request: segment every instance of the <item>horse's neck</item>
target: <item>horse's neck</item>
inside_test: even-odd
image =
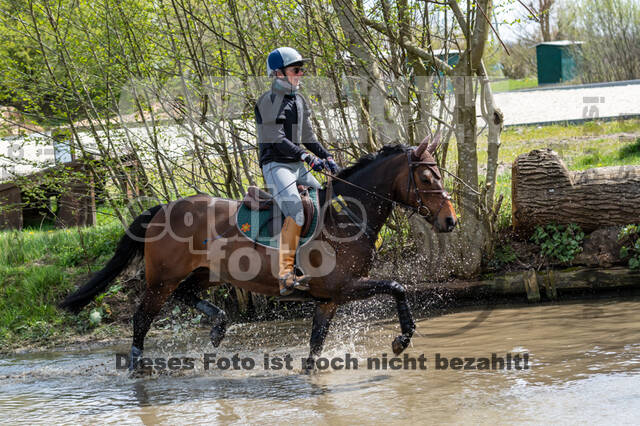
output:
[[[353,207],[354,200],[357,200],[364,209],[366,213],[366,223],[376,236],[390,215],[393,207],[391,203],[383,199],[340,181],[334,180],[333,185],[332,196],[342,195],[348,203],[349,207]],[[388,199],[392,197],[392,189],[393,179],[391,179],[384,173],[380,173],[380,169],[384,170],[384,163],[394,159],[392,158],[378,164],[371,164],[345,179],[349,182],[359,186]],[[324,189],[320,200],[326,199],[327,193]],[[362,214],[359,208],[352,208],[359,216]]]

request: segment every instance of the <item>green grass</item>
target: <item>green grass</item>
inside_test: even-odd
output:
[[[0,265],[9,266],[20,266],[35,262],[50,264],[65,267],[73,267],[93,262],[103,255],[112,254],[123,231],[119,223],[113,221],[107,224],[84,228],[72,228],[57,230],[32,230],[0,232]]]
[[[575,170],[583,170],[591,168],[609,166],[632,165],[640,165],[640,137],[634,143],[626,144],[615,150],[608,149],[602,150],[588,150],[585,155],[579,156],[573,159],[571,168]]]
[[[563,139],[588,136],[609,135],[619,133],[632,133],[640,131],[640,120],[636,119],[627,119],[629,120],[609,121],[590,121],[579,124],[566,125],[564,124],[557,124],[542,126],[515,126],[509,127],[503,131],[501,139],[504,143],[518,142],[524,140],[535,140],[555,138],[556,139]]]
[[[499,163],[511,163],[521,154],[527,153],[534,149],[550,148],[556,151],[565,162],[570,163],[573,157],[579,157],[589,150],[615,150],[624,145],[632,143],[640,133],[640,119],[632,119],[628,120],[599,122],[588,122],[576,125],[524,126],[506,128],[501,135],[501,145],[499,151]],[[481,167],[487,163],[487,135],[485,130],[478,138],[478,163]],[[455,135],[449,143],[447,158],[447,165],[450,170],[455,170],[455,161],[457,154]],[[624,141],[619,138],[618,134],[624,134],[628,136]]]
[[[537,78],[526,78],[524,79],[512,79],[496,81],[490,83],[493,93],[503,92],[522,89],[533,88],[538,86]]]
[[[87,328],[86,321],[87,312],[78,317],[70,315],[57,309],[56,304],[66,295],[72,291],[79,280],[101,268],[114,251],[117,243],[123,232],[119,223],[112,221],[105,224],[87,228],[75,228],[56,230],[32,230],[0,232],[0,351],[6,351],[15,346],[25,343],[44,343],[51,338]]]
[[[69,277],[64,268],[57,266],[48,266],[42,265],[37,267],[30,266],[8,267],[0,267],[0,279],[3,284],[0,290],[0,347],[4,348],[9,343],[22,340],[37,341],[51,337],[66,319],[66,315],[61,315],[54,303],[58,300],[72,288]]]
[[[615,152],[623,146],[632,143],[636,139],[632,137],[622,141],[617,134],[629,134],[636,135],[640,134],[640,119],[633,120],[602,122],[588,122],[577,125],[564,126],[562,125],[518,127],[506,129],[502,134],[499,155],[499,162],[513,162],[518,155],[529,152],[534,149],[549,148],[557,152],[562,159],[570,166],[574,158],[583,155],[586,151]],[[480,165],[487,161],[486,150],[487,144],[486,133],[479,138],[479,157]]]

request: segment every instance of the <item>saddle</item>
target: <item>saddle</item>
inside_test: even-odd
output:
[[[274,206],[274,200],[273,195],[255,186],[249,186],[245,195],[242,201],[243,205],[250,210],[255,211],[259,211],[272,210]],[[315,209],[314,203],[309,193],[309,187],[301,185],[296,186],[302,201],[304,216],[304,223],[301,232],[301,236],[307,235],[310,229],[314,217]]]

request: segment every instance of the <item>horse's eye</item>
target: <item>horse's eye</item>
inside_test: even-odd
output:
[[[420,180],[424,183],[432,183],[431,175],[429,173],[425,172],[420,174]]]

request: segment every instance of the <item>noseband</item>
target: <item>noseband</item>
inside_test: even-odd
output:
[[[409,169],[409,173],[407,189],[407,201],[409,200],[409,196],[412,188],[416,196],[417,202],[417,207],[415,211],[429,222],[433,222],[440,212],[446,201],[451,200],[451,196],[443,189],[425,190],[419,189],[415,181],[414,174],[415,167],[426,166],[437,179],[441,179],[441,176],[437,169],[437,163],[430,161],[414,161],[413,158],[415,151],[415,149],[407,151],[407,156]],[[438,193],[442,195],[441,202],[435,215],[432,215],[429,209],[424,204],[420,195],[421,193],[430,194]]]

